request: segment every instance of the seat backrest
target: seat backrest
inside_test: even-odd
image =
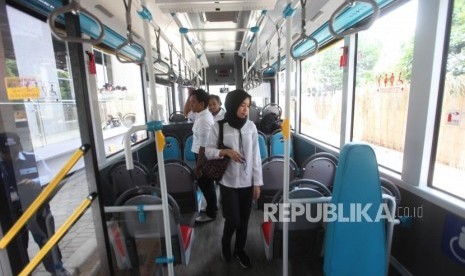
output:
[[[261,195],[258,201],[258,208],[262,209],[264,203],[270,203],[276,193],[283,188],[283,181],[284,159],[278,156],[276,157],[270,157],[263,161],[262,167],[262,171],[263,181],[264,184],[261,188]],[[293,181],[297,176],[297,166],[294,161],[290,158],[289,171],[289,182]]]
[[[194,177],[192,169],[185,163],[179,160],[169,160],[165,162],[165,173],[166,179],[167,191],[176,201],[179,206],[180,210],[182,214],[197,212],[198,205],[197,204],[197,198],[196,187],[194,183]],[[157,182],[157,184],[159,180],[158,173],[158,164],[156,164],[153,170]]]
[[[305,163],[317,158],[324,157],[329,159],[335,163],[337,166],[338,162],[338,157],[328,152],[318,152],[314,154],[313,154],[309,157],[303,162]]]
[[[253,121],[255,123],[259,123],[260,117],[260,108],[255,105],[251,105],[249,109],[249,120]]]
[[[171,113],[169,117],[169,122],[174,122],[172,123],[181,122],[187,122],[188,120],[188,118],[184,115],[185,114],[179,111],[177,111],[172,113]]]
[[[125,160],[115,163],[111,168],[109,174],[113,192],[114,192],[115,199],[120,196],[124,192],[137,186],[148,186],[150,177],[148,169],[142,164],[134,160],[134,169],[130,171],[127,170]]]
[[[347,219],[350,214],[351,204],[359,204],[361,209],[370,206],[365,214],[373,221],[371,222],[363,216],[358,220],[345,221],[339,220],[328,222],[327,226],[325,244],[324,271],[325,275],[386,275],[387,268],[386,261],[386,243],[385,220],[376,221],[376,216],[381,206],[382,200],[377,160],[374,151],[369,145],[360,143],[347,143],[341,150],[333,188],[332,204],[338,208],[343,208],[342,214]]]
[[[307,256],[317,257],[321,252],[324,233],[322,217],[322,204],[318,208],[318,203],[307,203],[311,206],[305,212],[310,210],[310,214],[305,213],[299,216],[296,216],[294,220],[288,223],[289,234],[288,247],[288,258]],[[322,184],[313,180],[294,180],[289,185],[289,199],[297,200],[301,199],[305,207],[306,205],[305,200],[324,197],[331,196],[331,192]],[[282,240],[283,222],[274,222],[272,228],[272,235],[268,240],[272,240],[266,256],[274,258],[282,258]],[[282,203],[282,189],[273,198],[272,204],[277,204]],[[320,217],[320,219],[315,221],[307,218],[310,215],[312,219]]]
[[[165,146],[163,152],[163,156],[165,160],[175,159],[177,160],[181,160],[182,158],[182,153],[180,141],[175,135],[171,134],[166,134],[165,137]]]
[[[160,211],[141,211],[137,212],[130,211],[121,213],[120,220],[125,234],[129,237],[136,239],[159,238],[166,238],[163,223],[163,213]],[[180,210],[175,200],[168,194],[169,213],[169,217],[171,234],[172,250],[175,261],[175,264],[187,264],[189,259],[188,254],[190,250],[190,242],[187,243],[183,241],[182,230],[180,223]],[[117,205],[132,206],[137,206],[161,204],[162,202],[160,189],[150,186],[146,186],[139,189],[129,190],[118,198]],[[162,251],[165,252],[165,249],[162,244]],[[138,259],[134,255],[131,259]],[[137,250],[131,250],[136,254]]]
[[[189,165],[192,168],[194,168],[196,161],[194,153],[191,151],[193,140],[193,134],[191,133],[184,138],[184,140],[183,159],[185,163]]]
[[[316,180],[322,183],[326,186],[332,189],[335,174],[336,170],[336,164],[330,159],[326,157],[320,157],[313,159],[308,159],[304,163],[302,167],[302,179],[311,179]]]
[[[284,143],[285,141],[283,135],[281,131],[276,131],[271,135],[270,140],[270,156],[283,156],[284,154]],[[292,136],[291,134],[290,141],[290,153],[291,159],[293,156],[293,149]]]
[[[273,103],[268,103],[270,104],[265,105],[262,110],[262,118],[268,114],[269,113],[273,113],[279,116],[277,117],[280,118],[282,111],[281,107],[277,104]]]
[[[260,151],[261,160],[263,161],[264,160],[267,158],[268,158],[268,150],[267,139],[266,135],[262,132],[258,131],[258,139]]]

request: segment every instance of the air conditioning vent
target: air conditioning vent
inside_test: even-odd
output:
[[[258,10],[272,10],[276,4],[276,0],[258,0],[254,1],[246,0],[224,0],[216,1],[212,3],[212,1],[196,0],[160,0],[156,2],[162,12],[167,13],[173,13],[184,12],[188,13],[197,12],[220,12],[235,11]]]

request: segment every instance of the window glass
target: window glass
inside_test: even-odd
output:
[[[1,59],[6,70],[0,70],[0,127],[3,137],[8,136],[7,141],[2,143],[0,157],[0,173],[2,190],[11,192],[6,193],[8,200],[0,202],[0,223],[4,223],[4,218],[11,216],[15,220],[21,212],[38,196],[42,189],[56,175],[71,156],[82,144],[80,136],[70,62],[66,43],[54,40],[47,23],[7,6],[8,25],[2,26],[2,55]],[[27,246],[29,258],[36,256],[39,250],[38,244],[47,239],[44,235],[49,229],[50,218],[53,217],[57,229],[66,221],[82,200],[89,195],[87,180],[92,176],[82,169],[85,163],[81,159],[71,170],[75,172],[66,179],[66,183],[49,202],[50,208],[43,208],[43,212],[35,218],[37,225],[27,225],[30,237]],[[37,275],[48,275],[55,274],[54,268],[67,263],[70,257],[76,250],[76,243],[69,242],[71,237],[75,240],[95,239],[92,210],[87,210],[85,214],[80,218],[54,250],[60,250],[62,254],[53,254],[53,262],[45,267],[42,262],[32,274]],[[12,260],[12,264],[20,261],[19,255],[17,260]],[[3,207],[7,205],[10,210]]]
[[[291,63],[291,79],[290,92],[289,90],[290,96],[290,121],[292,130],[295,126],[296,104],[296,79],[295,81],[296,74],[294,69],[295,67],[295,63],[293,60]],[[281,118],[284,118],[286,107],[285,109],[286,86],[286,71],[288,70],[283,70],[277,75],[279,84],[278,85],[278,103],[282,110]]]
[[[357,58],[353,137],[353,141],[363,141],[371,144],[376,152],[378,163],[400,173],[402,167],[409,92],[410,88],[411,70],[418,1],[411,1],[377,20],[369,30],[359,33]]]
[[[110,155],[122,150],[124,145],[122,142],[124,135],[132,125],[141,125],[146,122],[143,95],[141,69],[139,65],[130,63],[122,63],[117,60],[116,56],[104,53],[98,50],[94,50],[94,54],[96,58],[98,97],[101,124],[103,131],[103,136],[106,155]],[[144,131],[140,131],[131,136],[131,142],[134,143],[146,138],[148,134]]]
[[[303,61],[301,65],[302,78],[301,85],[301,132],[325,143],[329,144],[338,148],[340,143],[341,110],[342,102],[342,92],[343,70],[340,66],[339,61],[342,52],[343,42],[342,40],[321,51],[316,55]]]
[[[440,124],[436,158],[434,166],[434,172],[432,185],[443,190],[460,197],[465,198],[465,185],[463,181],[465,178],[465,116],[465,68],[463,62],[465,58],[465,54],[463,42],[465,38],[465,1],[454,1],[454,6],[449,44],[449,50],[447,58],[447,63]]]
[[[223,85],[209,85],[208,87],[209,91],[209,94],[218,95],[220,98],[223,104],[222,108],[225,109],[224,105],[227,94],[228,93],[236,89],[236,87],[235,85],[231,85],[225,84]],[[255,100],[256,102],[256,98],[254,94],[251,94],[254,102]]]

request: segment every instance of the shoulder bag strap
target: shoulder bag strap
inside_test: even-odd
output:
[[[222,120],[218,121],[219,127],[219,136],[217,146],[217,148],[222,148],[224,146],[223,141],[223,126],[224,122],[225,121]]]

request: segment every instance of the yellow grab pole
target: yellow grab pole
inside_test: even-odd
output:
[[[97,197],[97,193],[91,193],[86,199],[85,198],[81,204],[56,232],[47,242],[30,262],[21,272],[18,276],[26,276],[31,274],[31,273],[49,252],[62,238],[87,209],[91,204],[93,200]]]
[[[11,241],[18,233],[24,226],[27,222],[37,211],[46,201],[54,191],[60,182],[77,162],[87,151],[91,147],[88,145],[82,145],[79,149],[74,152],[67,162],[57,174],[50,182],[47,186],[39,195],[9,230],[5,235],[0,241],[0,249],[2,250],[6,248]]]

